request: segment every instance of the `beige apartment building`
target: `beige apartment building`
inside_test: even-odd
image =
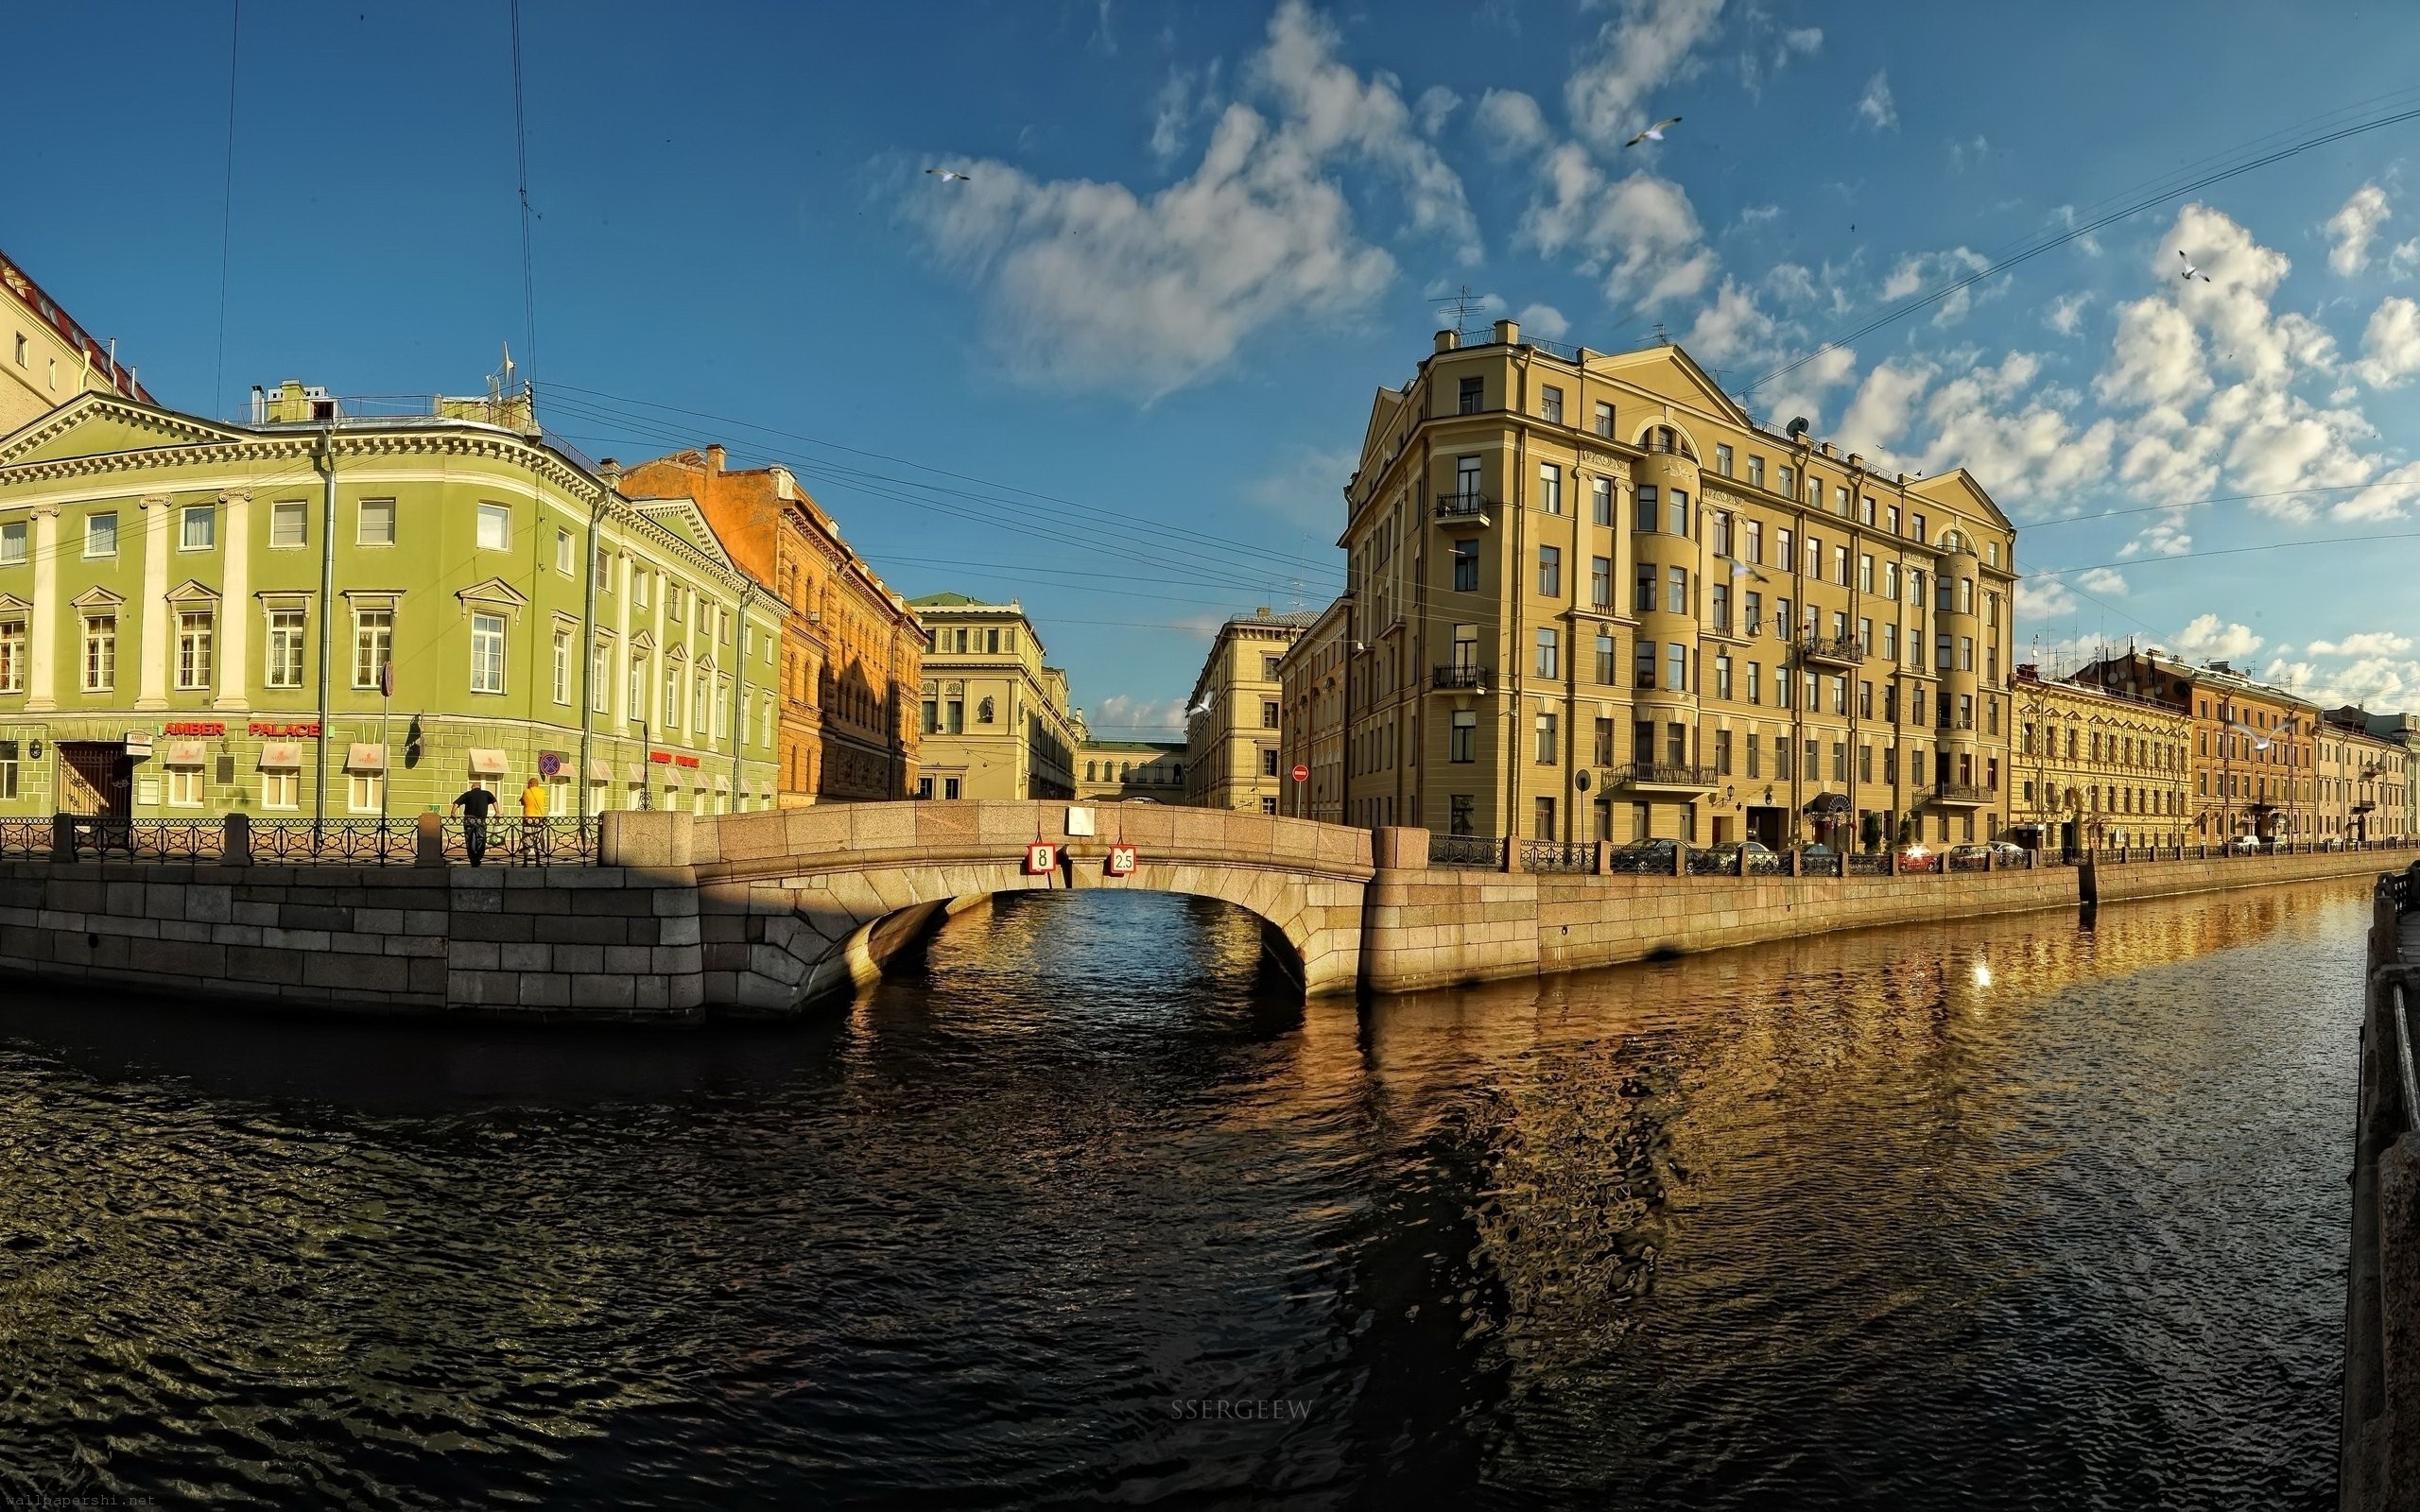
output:
[[[2325,840],[2380,840],[2402,838],[2408,751],[2401,744],[2371,730],[2367,716],[2357,709],[2332,711],[2322,718],[2317,733],[2316,837]]]
[[[1288,816],[1334,823],[1343,823],[1344,767],[1342,735],[1343,668],[1348,648],[1349,601],[1340,597],[1319,615],[1280,661],[1281,719],[1279,766],[1287,781],[1280,811]],[[1307,769],[1307,779],[1298,784],[1290,776],[1297,767]]]
[[[1144,799],[1162,804],[1184,804],[1186,747],[1181,743],[1126,741],[1086,738],[1077,751],[1076,798],[1080,802],[1109,803]]]
[[[1289,781],[1281,765],[1281,663],[1288,650],[1318,616],[1307,612],[1275,613],[1261,608],[1222,624],[1200,673],[1187,706],[1186,801],[1195,805],[1278,814]]]
[[[1348,651],[1340,669],[1346,823],[1418,823],[1440,833],[1626,842],[1651,838],[1875,846],[1907,835],[1952,843],[1997,834],[2010,812],[2008,651],[2012,639],[2014,527],[1963,469],[1927,478],[1877,472],[1794,422],[1778,434],[1757,423],[1676,346],[1609,354],[1522,339],[1516,322],[1497,321],[1491,340],[1467,347],[1447,331],[1404,387],[1378,391],[1348,497]]]
[[[2020,840],[2051,850],[2195,844],[2192,785],[2194,725],[2190,714],[2169,704],[2079,681],[2043,679],[2033,665],[2020,665],[2011,684],[2016,732],[2012,830]]]
[[[112,346],[95,339],[4,253],[0,253],[0,437],[12,433],[30,421],[85,392],[112,392],[151,406],[158,403],[137,383],[134,371],[117,363]]]
[[[1085,737],[1080,715],[1070,709],[1064,672],[1046,664],[1046,648],[1017,602],[987,603],[956,593],[939,593],[909,601],[928,637],[923,659],[920,702],[921,753],[915,794],[920,799],[1068,799],[1076,796],[1074,755]]]
[[[2317,833],[2317,733],[2321,721],[2319,706],[2300,696],[2256,681],[2221,660],[2194,666],[2154,647],[2101,657],[2075,675],[2074,681],[2169,705],[2193,718],[2193,827],[2187,843],[2224,844],[2238,834],[2268,840],[2308,841]]]

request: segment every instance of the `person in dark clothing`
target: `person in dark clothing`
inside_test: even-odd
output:
[[[498,802],[496,796],[483,788],[474,785],[455,799],[450,807],[463,812],[465,844],[470,866],[481,867],[487,845],[488,814]]]

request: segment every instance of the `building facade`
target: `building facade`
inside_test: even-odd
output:
[[[1407,385],[1378,392],[1346,500],[1350,652],[1343,676],[1347,823],[1420,823],[1439,832],[1565,840],[1668,838],[1876,846],[1902,836],[1954,842],[1997,833],[2009,814],[2007,652],[2013,639],[2014,526],[1963,470],[1920,479],[1882,473],[1793,425],[1783,435],[1760,427],[1676,346],[1613,355],[1524,343],[1514,321],[1498,321],[1490,341],[1468,347],[1447,331]]]
[[[2024,842],[2055,850],[2137,846],[2177,846],[2190,842],[2195,811],[2191,797],[2193,725],[2190,715],[2169,704],[2076,682],[2042,679],[2032,665],[2020,665],[2010,686],[2016,734],[2012,830]]]
[[[2357,707],[2326,711],[2317,731],[2317,838],[2354,841],[2397,839],[2409,833],[2403,820],[2406,799],[2408,749],[2399,742],[2373,730],[2370,717]]]
[[[2193,721],[2193,828],[2187,843],[2222,844],[2240,834],[2266,840],[2303,840],[2317,835],[2316,738],[2322,713],[2310,699],[2249,679],[2222,661],[2194,666],[2152,648],[2098,659],[2073,679],[2122,695],[2158,701],[2187,713]]]
[[[112,346],[95,339],[5,253],[0,253],[0,437],[85,392],[109,392],[147,405],[154,402],[130,369],[119,364]]]
[[[1067,799],[1076,796],[1075,755],[1084,737],[1080,717],[1070,707],[1064,672],[1046,664],[1045,646],[1017,602],[987,603],[955,593],[939,593],[909,601],[926,636],[920,686],[921,753],[915,796],[929,799]]]
[[[1281,762],[1282,702],[1281,662],[1289,648],[1320,615],[1305,612],[1274,613],[1262,607],[1250,615],[1236,615],[1221,626],[1200,672],[1187,706],[1187,801],[1194,805],[1278,814],[1291,782]]]
[[[2363,718],[2371,733],[2379,737],[2399,751],[2402,765],[2402,793],[2401,833],[2406,836],[2420,836],[2420,715],[2406,713],[2363,714],[2358,710],[2346,711]]]
[[[802,806],[822,801],[899,799],[911,796],[918,759],[917,698],[925,637],[915,615],[845,542],[833,521],[783,466],[731,471],[723,446],[711,445],[640,463],[622,473],[625,492],[693,498],[743,573],[786,607],[779,663],[779,792],[784,805]]]
[[[1331,604],[1291,645],[1280,662],[1281,730],[1279,766],[1287,780],[1281,813],[1333,823],[1344,823],[1343,700],[1350,604],[1341,597]],[[1297,767],[1307,770],[1306,781],[1297,783],[1291,777]]]
[[[556,816],[648,805],[713,814],[770,804],[774,775],[773,684],[781,607],[740,574],[690,501],[632,499],[536,433],[526,400],[438,402],[426,415],[367,418],[292,384],[257,404],[255,424],[220,424],[109,394],[86,394],[0,440],[0,813],[364,817],[441,809],[472,782],[517,793],[531,775],[545,782]]]
[[[1141,799],[1163,804],[1184,803],[1185,747],[1179,743],[1124,741],[1085,738],[1077,751],[1076,798],[1079,801],[1109,803]]]

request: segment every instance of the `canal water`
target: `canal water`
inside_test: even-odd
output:
[[[16,1493],[150,1496],[169,1505],[1210,1506],[2322,1508],[2332,1497],[2363,883],[2351,882],[1806,940],[1572,977],[1305,1009],[1259,967],[1257,924],[1222,904],[1151,895],[1028,895],[961,917],[859,1006],[804,1028],[553,1034],[314,1022],[10,988],[0,1000],[0,1486]]]

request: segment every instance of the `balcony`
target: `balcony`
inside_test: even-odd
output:
[[[1433,687],[1443,690],[1467,690],[1485,692],[1491,687],[1492,670],[1486,667],[1465,664],[1450,664],[1434,667]]]
[[[1804,635],[1796,644],[1801,663],[1853,669],[1861,665],[1865,659],[1865,650],[1861,643],[1852,638],[1828,638]]]
[[[1638,791],[1672,793],[1702,793],[1714,790],[1721,784],[1716,766],[1665,763],[1638,762],[1616,769],[1611,780],[1612,784]]]
[[[1968,808],[1979,808],[1996,800],[1996,794],[1993,788],[1971,783],[1943,781],[1934,785],[1933,801],[1944,806]]]
[[[1436,521],[1448,526],[1465,525],[1484,528],[1492,523],[1492,511],[1495,507],[1495,503],[1478,494],[1458,492],[1438,496],[1434,516]]]

